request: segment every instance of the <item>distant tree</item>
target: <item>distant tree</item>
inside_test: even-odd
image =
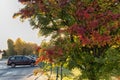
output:
[[[17,54],[16,53],[14,49],[14,41],[12,39],[8,39],[7,42],[8,46],[7,55],[9,56]]]
[[[36,49],[37,45],[38,44],[28,42],[28,43],[25,44],[26,55],[32,55]]]
[[[17,55],[23,55],[25,52],[26,54],[25,49],[25,41],[24,41],[20,38],[18,38],[15,42],[15,47],[14,48],[17,53]]]
[[[18,55],[29,55],[34,54],[32,53],[36,50],[37,44],[36,43],[32,43],[28,42],[28,43],[24,41],[20,38],[18,38],[15,43],[15,48],[14,48]]]
[[[7,54],[6,50],[3,50],[3,56],[5,56],[6,58]]]
[[[0,52],[1,53],[2,53],[1,49]]]

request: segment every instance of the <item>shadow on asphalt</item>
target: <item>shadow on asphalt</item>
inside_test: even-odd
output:
[[[28,65],[29,66],[17,66],[13,68],[10,66],[7,67],[10,69],[16,69],[27,68],[37,68],[39,66],[36,66],[32,67]]]

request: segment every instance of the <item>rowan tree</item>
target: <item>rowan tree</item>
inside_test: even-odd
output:
[[[67,64],[67,68],[71,69],[76,68],[76,67],[80,69],[82,73],[83,74],[79,76],[78,80],[81,78],[87,78],[90,80],[96,80],[100,79],[111,78],[111,76],[114,76],[119,75],[120,69],[120,54],[119,50],[120,42],[120,1],[118,0],[17,0],[24,5],[26,6],[19,11],[19,12],[14,14],[14,17],[19,16],[21,20],[29,19],[31,26],[33,26],[33,29],[39,29],[39,33],[43,36],[48,36],[52,35],[51,40],[52,41],[54,45],[50,50],[46,49],[47,52],[41,57],[43,61],[44,60],[51,62],[51,61],[55,63],[55,62],[65,64]],[[59,35],[64,34],[64,38],[63,38]]]

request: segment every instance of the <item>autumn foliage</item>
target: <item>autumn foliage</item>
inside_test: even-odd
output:
[[[62,49],[56,46],[53,47],[49,49],[40,49],[39,47],[39,50],[36,50],[39,52],[40,56],[36,61],[36,65],[37,64],[40,62],[47,61],[51,63],[55,62],[56,60],[57,59],[63,55],[62,50]]]
[[[63,64],[67,64],[68,68],[71,69],[77,67],[81,69],[83,74],[86,73],[88,79],[92,80],[96,80],[98,78],[96,77],[103,78],[100,76],[108,75],[101,73],[104,68],[103,73],[105,69],[108,74],[113,72],[108,72],[113,70],[113,68],[117,71],[119,69],[113,67],[108,70],[107,69],[102,67],[109,67],[108,65],[115,64],[110,58],[110,62],[109,59],[108,54],[112,55],[108,50],[113,48],[113,46],[118,46],[114,49],[118,51],[117,53],[119,53],[118,49],[120,44],[120,1],[118,0],[19,0],[19,2],[26,6],[19,11],[19,12],[14,14],[14,17],[19,16],[20,16],[20,18],[24,20],[24,19],[29,18],[30,22],[34,29],[39,29],[39,33],[44,36],[47,36],[52,35],[52,37],[51,41],[53,42],[52,47],[47,48],[38,50],[41,56],[38,58],[37,63],[41,61],[45,61],[54,63],[64,58],[63,63]],[[64,39],[60,38],[61,33],[65,35]],[[119,66],[118,58],[117,58],[115,59],[114,59],[118,64]],[[96,72],[100,73],[100,75],[96,74]],[[116,54],[117,57],[120,54]]]
[[[69,15],[75,19],[76,21],[68,27],[68,33],[73,34],[79,36],[79,38],[81,42],[81,44],[85,46],[86,45],[93,47],[96,45],[100,46],[104,46],[111,43],[111,41],[114,41],[115,36],[111,35],[118,29],[120,25],[119,21],[118,21],[120,17],[120,13],[116,12],[115,12],[111,9],[109,9],[109,6],[116,6],[115,4],[117,4],[120,2],[117,0],[108,1],[109,5],[108,4],[108,9],[104,9],[97,0],[90,2],[87,4],[83,1],[75,0],[77,1],[63,0],[29,0],[20,0],[18,1],[25,5],[26,5],[26,7],[22,9],[17,13],[14,15],[20,15],[22,19],[27,18],[31,18],[31,17],[36,15],[40,13],[42,13],[46,15],[46,16],[50,13],[51,13],[50,16],[54,18],[59,17],[60,19],[62,18],[60,15],[60,17],[55,14],[55,11],[51,12],[50,9],[54,9],[58,8],[58,12],[60,12],[59,9],[60,9],[62,13],[62,11],[65,7],[69,5],[73,10],[67,10],[65,13]],[[105,1],[103,0],[103,1],[107,3],[107,1]],[[69,9],[69,7],[67,8]],[[115,42],[117,42],[116,40]],[[65,22],[66,24],[66,21]]]

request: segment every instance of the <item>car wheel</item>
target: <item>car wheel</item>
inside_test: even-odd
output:
[[[16,66],[13,62],[11,65],[12,69],[13,68]]]
[[[32,68],[34,65],[34,63],[29,64],[31,65]]]

